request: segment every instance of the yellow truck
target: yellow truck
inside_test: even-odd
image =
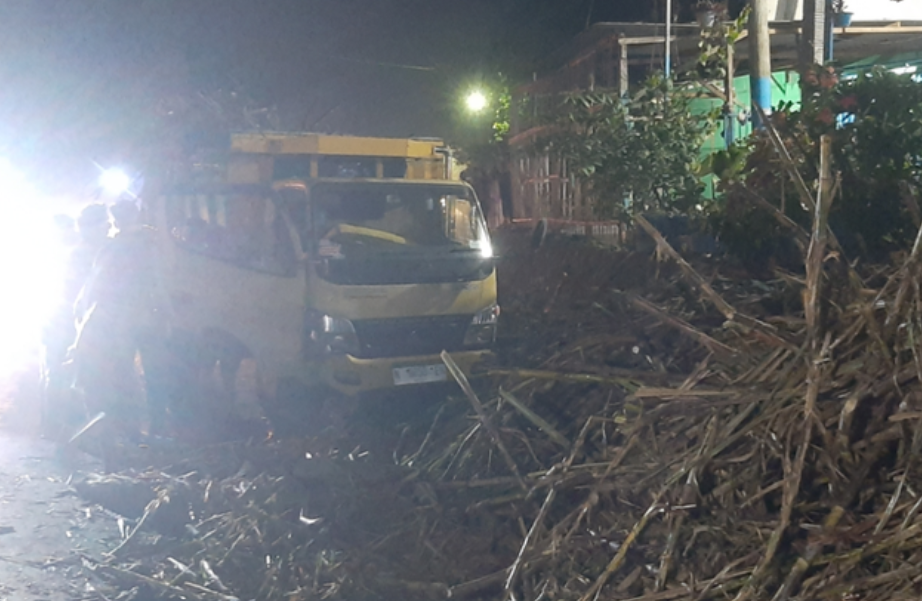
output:
[[[454,177],[451,158],[440,140],[391,139],[303,134],[250,134],[233,136],[224,172],[163,186],[152,205],[152,218],[162,241],[177,333],[206,370],[219,366],[227,381],[234,377],[243,362],[254,368],[260,394],[273,397],[282,382],[322,383],[347,394],[448,380],[448,375],[439,355],[445,349],[468,372],[484,359],[495,339],[498,317],[496,274],[490,237],[473,188]]]

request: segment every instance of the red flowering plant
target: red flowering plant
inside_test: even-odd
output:
[[[842,181],[830,215],[830,222],[851,257],[875,257],[911,246],[917,230],[910,212],[915,210],[905,190],[922,191],[922,85],[908,75],[901,75],[879,68],[851,77],[842,77],[831,67],[817,66],[802,74],[803,101],[799,107],[789,105],[775,110],[772,121],[806,181],[816,181],[820,137],[825,134],[832,136],[835,166]],[[752,205],[750,192],[755,192],[803,225],[809,222],[809,216],[800,205],[770,143],[763,134],[756,133],[750,144],[752,150],[745,165],[732,180],[724,180],[726,213],[722,216],[721,227],[727,235],[739,229],[742,222],[766,224],[765,214],[742,219],[740,213],[765,211]],[[751,231],[737,232],[740,241],[752,246],[759,235]],[[765,236],[785,235],[773,225],[764,232]]]
[[[832,67],[815,67],[803,75],[803,98],[801,110],[796,120],[815,141],[823,134],[833,135],[839,169],[867,179],[914,180],[922,175],[922,85],[906,74],[897,74],[881,67],[841,80]]]
[[[836,98],[840,85],[839,75],[832,66],[826,66],[814,65],[801,74],[802,101],[800,113],[796,120],[817,138],[824,133],[829,133],[830,129],[836,124],[836,118],[839,112],[836,103]]]
[[[776,108],[771,120],[806,182],[817,182],[820,137],[825,134],[832,136],[835,168],[841,180],[829,220],[850,258],[875,258],[910,247],[916,233],[914,204],[922,204],[922,107],[922,85],[908,75],[901,75],[879,68],[851,77],[843,77],[830,67],[817,66],[801,74],[803,94],[800,106],[790,104]],[[758,132],[734,151],[746,153],[743,160],[728,150],[727,157],[716,157],[713,163],[733,167],[717,173],[723,193],[711,220],[724,243],[744,260],[781,262],[779,255],[790,254],[789,234],[760,206],[753,202],[752,192],[781,210],[793,220],[807,226],[811,217],[801,204],[766,133]],[[906,191],[915,192],[916,202]],[[791,265],[803,264],[797,259]]]
[[[918,190],[922,177],[922,86],[909,75],[898,75],[881,67],[840,83],[818,98],[816,116],[819,122],[816,128],[832,134],[836,165],[842,177],[841,196],[834,208],[834,215],[845,236],[854,236],[864,251],[872,253],[902,249],[912,244],[917,229],[907,210],[905,189]]]

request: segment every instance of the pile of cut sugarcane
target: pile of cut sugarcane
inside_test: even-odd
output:
[[[643,286],[614,286],[627,254],[598,249],[572,255],[572,265],[542,280],[521,275],[501,292],[514,329],[508,349],[488,377],[469,382],[446,353],[442,354],[459,390],[448,398],[434,396],[414,418],[387,425],[386,420],[307,440],[212,447],[142,475],[150,501],[131,515],[123,539],[110,555],[85,564],[112,584],[165,598],[218,599],[321,599],[446,598],[591,601],[602,598],[651,601],[721,599],[918,599],[922,594],[922,457],[922,237],[900,263],[859,275],[844,261],[826,222],[836,186],[825,145],[816,193],[801,182],[801,200],[813,213],[812,232],[785,222],[804,250],[806,272],[763,284],[723,277],[711,267],[690,265],[642,216],[636,222],[656,240],[661,265],[646,262]],[[794,294],[794,309],[773,312],[765,307],[792,307],[779,299]],[[583,264],[579,257],[596,256],[596,265]]]

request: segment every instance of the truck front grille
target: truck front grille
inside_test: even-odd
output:
[[[433,317],[388,319],[357,320],[353,321],[360,348],[359,358],[376,358],[436,354],[443,350],[452,351],[461,350],[467,328],[473,318],[470,314]]]

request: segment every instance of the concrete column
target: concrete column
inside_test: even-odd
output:
[[[821,65],[825,63],[826,11],[826,0],[804,0],[801,57],[801,69],[804,70],[809,67],[817,64]]]
[[[771,51],[769,27],[769,0],[752,0],[752,9],[749,20],[750,66],[751,70],[750,79],[754,119],[754,124],[759,125],[757,106],[767,114],[771,113],[771,93],[772,89],[771,68]]]

